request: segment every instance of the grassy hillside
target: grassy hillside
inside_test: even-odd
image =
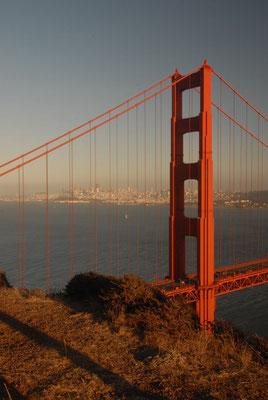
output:
[[[133,400],[152,399],[174,400],[187,399],[266,399],[268,395],[267,389],[268,373],[267,362],[268,342],[257,336],[248,338],[229,324],[217,321],[214,327],[215,335],[210,337],[199,329],[195,312],[192,307],[183,305],[180,299],[169,299],[138,278],[129,275],[119,279],[89,273],[76,276],[67,286],[65,292],[48,297],[39,290],[22,290],[8,287],[0,273],[0,399],[77,399],[108,400],[129,399]]]

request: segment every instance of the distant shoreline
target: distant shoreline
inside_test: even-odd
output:
[[[167,206],[170,204],[169,201],[153,202],[146,202],[142,201],[142,200],[138,202],[134,201],[127,202],[125,201],[121,201],[117,202],[113,200],[99,199],[100,198],[94,199],[87,200],[75,200],[71,201],[67,200],[57,200],[49,199],[49,204],[88,204],[92,203],[97,202],[105,204],[110,204],[122,206]],[[241,205],[238,203],[231,204],[227,204],[223,203],[224,204],[213,204],[213,207],[218,208],[222,207],[226,208],[253,209],[268,209],[268,204],[263,204],[262,206],[253,204],[247,205],[245,204]],[[25,199],[24,200],[25,203],[46,203],[46,200],[40,199],[41,200]],[[0,199],[0,203],[18,203],[18,199]],[[187,202],[186,200],[185,205],[190,206],[197,207],[197,202]]]

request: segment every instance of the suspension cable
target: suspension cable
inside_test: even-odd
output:
[[[106,124],[110,121],[114,120],[129,111],[139,106],[145,102],[148,101],[157,95],[163,92],[188,77],[192,74],[199,70],[203,66],[200,66],[191,72],[177,80],[153,94],[146,98],[131,106],[127,109],[122,111],[108,119],[94,126],[89,129],[62,143],[26,161],[22,164],[18,164],[18,165],[0,174],[0,177],[5,175],[31,162],[44,156],[48,153],[50,153],[64,146],[72,141],[74,141],[88,133]],[[51,142],[46,143],[50,144]]]
[[[250,107],[264,119],[267,121],[268,121],[268,118],[266,117],[252,105],[241,95],[229,84],[211,67],[210,67],[212,72],[227,86],[238,96]]]
[[[50,141],[31,150],[1,165],[0,164],[0,168],[1,168],[20,159],[20,158],[25,157],[47,146],[48,145],[53,143],[63,138],[93,122],[107,115],[128,103],[134,100],[142,95],[158,86],[164,82],[170,79],[174,74],[171,74],[171,75],[141,92],[125,101],[117,106],[94,118],[71,130],[55,138]]]

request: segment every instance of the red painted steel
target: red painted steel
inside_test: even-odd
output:
[[[163,170],[162,166],[163,154],[162,155],[163,147],[163,141],[162,143],[163,135],[162,127],[163,123],[162,112],[163,111],[162,98],[162,94],[160,94],[160,192],[162,196],[163,188]],[[160,277],[163,278],[163,208],[161,204],[160,209]]]
[[[18,224],[19,222],[19,232],[18,230],[19,236],[19,288],[21,288],[22,284],[22,253],[21,248],[22,250],[21,241],[22,243],[21,236],[21,181],[20,174],[21,176],[21,171],[19,168],[18,173],[18,206],[19,210],[18,215],[19,219]]]
[[[180,287],[175,287],[175,289],[168,291],[163,290],[164,293],[169,297],[175,297],[179,295],[183,297],[186,304],[187,303],[199,302],[200,298],[200,293],[198,289],[197,289],[195,285],[188,285],[190,286]]]
[[[48,153],[46,156],[46,248],[47,266],[47,292],[49,295],[49,289],[50,291],[49,284],[49,212],[48,208],[49,202],[48,183]]]
[[[170,206],[169,229],[169,276],[171,280],[177,280],[185,275],[185,239],[183,226],[184,222],[184,180],[180,179],[179,173],[182,169],[183,163],[183,136],[178,134],[178,125],[182,118],[182,90],[180,90],[178,84],[172,85],[172,107],[171,130],[171,151],[170,174]],[[172,83],[180,80],[181,76],[177,70],[172,79]]]
[[[146,206],[147,200],[147,162],[146,158],[147,146],[147,134],[146,130],[147,126],[146,122],[146,103],[144,103],[144,154],[144,262],[145,278],[146,281],[147,277],[147,204]],[[144,99],[146,99],[146,95],[144,95]]]
[[[59,140],[84,127],[89,124],[89,125],[93,122],[107,115],[125,105],[139,97],[149,91],[160,85],[164,82],[168,80],[173,76],[169,74],[169,76],[145,90],[132,97],[115,107],[96,117],[71,130],[57,137],[42,145],[35,148],[30,151],[19,156],[1,165],[0,164],[0,168],[4,167],[14,162],[19,160],[20,158],[25,157]],[[109,114],[109,118],[110,120],[110,116]]]
[[[117,200],[116,209],[116,272],[118,278],[119,274],[119,190],[118,181],[119,183],[118,176],[119,172],[118,167],[119,169],[118,160],[119,155],[118,142],[118,119],[116,119],[116,196]]]
[[[94,207],[94,220],[95,238],[95,272],[97,272],[98,266],[98,232],[97,205],[96,197],[97,185],[97,133],[95,128],[94,137],[94,164],[95,162],[94,169],[94,190],[95,194]]]
[[[214,271],[215,274],[220,273],[225,273],[232,270],[242,270],[246,268],[251,267],[257,266],[259,267],[258,269],[268,266],[268,258],[264,258],[262,259],[256,260],[240,263],[223,267],[215,268]],[[195,273],[193,274],[189,274],[186,276],[190,279],[193,279],[197,277],[197,274]]]
[[[71,138],[70,134],[90,123],[89,122],[25,154],[29,155],[46,146],[46,151],[27,160],[20,156],[0,166],[0,168],[22,158],[21,163],[0,174],[2,177],[18,168],[19,234],[19,255],[20,281],[25,288],[25,216],[24,203],[25,199],[24,166],[42,157],[46,157],[46,217],[47,239],[47,288],[49,292],[49,247],[48,182],[48,154],[69,143],[69,208],[70,230],[70,277],[74,275],[74,205],[73,158],[73,142],[88,133],[94,134],[95,192],[97,184],[97,128],[109,122],[109,183],[111,199],[111,142],[110,121],[116,120],[116,185],[117,201],[116,224],[116,269],[119,276],[119,228],[118,224],[119,180],[118,118],[131,110],[136,109],[136,191],[140,191],[139,176],[141,169],[139,165],[139,131],[138,106],[144,104],[144,194],[146,203],[147,183],[146,101],[155,98],[155,193],[157,189],[157,95],[160,95],[160,189],[162,193],[162,104],[161,93],[172,87],[171,150],[170,176],[169,261],[169,279],[153,283],[169,296],[183,295],[186,302],[196,302],[201,327],[209,330],[210,326],[214,319],[215,296],[268,282],[268,258],[232,265],[214,270],[214,228],[213,205],[212,123],[211,106],[215,106],[220,114],[230,119],[229,154],[229,188],[231,193],[230,179],[232,174],[232,192],[235,188],[235,169],[237,165],[235,146],[235,124],[241,128],[240,149],[240,194],[242,190],[242,130],[251,136],[251,193],[252,189],[253,150],[252,145],[253,137],[258,143],[258,169],[257,188],[263,190],[263,148],[268,146],[259,137],[260,130],[259,121],[260,117],[268,120],[229,85],[206,63],[182,77],[177,70],[172,76],[171,84],[146,97],[145,93],[160,84],[157,84],[91,121],[95,121],[108,114],[109,118],[86,130]],[[232,117],[222,110],[222,87],[220,87],[220,106],[211,101],[211,72],[220,78],[220,82],[232,89],[234,94],[234,112]],[[185,217],[184,184],[187,179],[198,181],[198,218]],[[185,236],[197,238],[197,272],[186,276],[185,263]],[[191,115],[192,99],[189,94],[189,118],[183,118],[183,91],[194,89],[200,93],[200,114],[195,116]],[[246,102],[246,126],[241,125],[236,119],[235,95]],[[247,107],[250,107],[258,113],[258,135],[256,136],[248,130]],[[192,142],[191,132],[199,132],[199,160],[191,164]],[[218,178],[221,182],[221,120],[218,121],[217,155],[220,159],[217,170]],[[139,261],[140,252],[139,212],[137,206],[136,240],[137,274],[140,268]],[[97,203],[95,200],[95,270],[97,270],[98,255]],[[183,158],[185,134],[189,134],[189,163],[184,163]],[[146,205],[144,205],[144,241],[145,245],[144,264],[146,270],[147,256]],[[258,216],[258,255],[263,246],[259,235],[262,231],[261,211],[257,210]],[[93,266],[92,238],[92,214],[90,197],[90,265]],[[129,188],[129,120],[127,120],[127,185]],[[157,208],[155,208],[155,272],[157,268]],[[69,134],[69,140],[48,149],[48,144],[53,143]],[[162,278],[162,207],[160,217],[161,246],[160,261]],[[144,93],[144,99],[129,107],[129,102],[140,96]],[[240,256],[242,259],[242,228],[240,211]],[[90,189],[92,176],[91,134],[90,136]],[[218,263],[221,264],[221,239],[219,236],[218,251]],[[126,103],[126,109],[113,115],[109,114]],[[129,239],[129,220],[128,223],[128,273],[130,264]],[[110,217],[110,261],[112,256],[111,247],[111,214]],[[248,189],[247,178],[248,172],[246,166],[246,193]],[[247,159],[248,145],[246,141],[246,165]],[[233,137],[231,133],[231,120],[233,124]],[[263,145],[260,154],[259,144]],[[253,242],[253,229],[250,241]],[[233,223],[232,228],[234,234],[235,227]],[[235,260],[234,246],[233,255]]]
[[[228,270],[225,270],[227,275],[218,279],[215,279],[214,283],[205,287],[200,288],[197,283],[195,284],[187,284],[183,281],[176,282],[169,280],[165,280],[153,283],[153,286],[158,288],[169,297],[183,296],[185,303],[200,302],[200,295],[201,291],[206,289],[212,292],[213,296],[217,296],[244,289],[266,283],[268,283],[268,267],[263,268],[244,272],[234,273],[228,276]],[[234,266],[230,266],[229,268],[236,267]]]
[[[111,174],[112,170],[111,151],[111,124],[109,121],[109,198],[110,202],[109,209],[109,257],[110,271],[110,275],[112,275],[112,200],[112,185]],[[109,113],[109,117],[110,119],[110,115]]]
[[[199,283],[200,299],[197,303],[197,310],[200,320],[200,324],[206,327],[214,320],[215,300],[213,290],[210,286],[213,284],[214,278],[214,228],[213,205],[213,172],[212,149],[212,124],[211,101],[211,68],[205,63],[200,72],[200,91],[201,111],[199,117],[199,149],[198,176],[198,208],[199,230],[197,238],[197,271]]]
[[[131,106],[127,109],[122,111],[108,119],[94,126],[89,129],[62,143],[49,149],[49,150],[42,153],[30,159],[19,164],[14,167],[9,169],[2,173],[0,173],[0,177],[8,174],[15,170],[24,166],[38,159],[43,157],[48,154],[82,137],[88,133],[106,124],[110,121],[115,120],[119,117],[125,114],[131,110],[137,108],[137,107],[153,98],[157,95],[163,92],[172,87],[175,83],[174,82],[160,90],[144,99]],[[200,67],[183,77],[182,79],[186,78],[192,74],[196,71],[198,71]],[[11,162],[16,160],[21,157],[19,157],[11,161]],[[10,162],[0,166],[3,167]],[[48,145],[52,142],[48,142],[47,145]],[[93,119],[95,120],[99,118]]]
[[[265,120],[268,121],[268,118],[265,116],[252,105],[241,95],[229,84],[212,68],[211,67],[211,71],[227,86],[238,96],[250,107],[260,116]]]
[[[215,296],[247,288],[268,282],[268,268],[263,268],[263,269],[246,272],[242,273],[238,273],[237,275],[229,276],[216,280]]]
[[[71,280],[74,274],[74,214],[73,203],[74,197],[73,176],[73,142],[70,142],[69,145],[69,246],[70,268],[70,278]]]
[[[213,173],[212,150],[212,125],[211,102],[211,70],[206,61],[200,70],[192,74],[190,79],[182,79],[177,70],[172,79],[172,98],[171,141],[170,184],[169,252],[169,279],[176,281],[185,277],[185,236],[193,236],[197,237],[197,274],[199,285],[199,299],[197,303],[197,310],[201,324],[206,330],[214,319],[215,299],[213,290],[210,286],[214,280],[214,228],[213,205]],[[198,183],[198,218],[186,218],[184,210],[184,182],[188,179],[196,179]],[[182,114],[182,92],[200,85],[200,116],[183,119]],[[191,163],[187,164],[183,162],[183,146],[184,134],[199,131],[199,159],[197,163]]]
[[[231,121],[239,127],[246,133],[248,134],[258,142],[267,148],[268,148],[268,144],[267,144],[261,140],[255,135],[247,129],[247,123],[245,128],[241,123],[240,123],[237,121],[222,109],[222,106],[219,106],[212,101],[211,102],[211,103],[213,106],[214,107],[224,115]],[[197,88],[194,88],[199,94],[200,92]]]
[[[22,246],[23,270],[23,288],[25,288],[25,277],[26,267],[25,260],[26,262],[25,253],[25,190],[24,171],[24,167],[22,167]],[[22,162],[24,162],[24,160],[22,157]]]
[[[128,193],[127,210],[127,214],[129,217],[130,206],[129,202],[130,188],[130,145],[129,141],[130,137],[130,129],[129,118],[129,114],[127,114],[127,189]],[[130,222],[128,217],[127,220],[127,227],[128,247],[128,274],[130,274]],[[127,104],[127,109],[129,106],[127,102]]]
[[[154,184],[154,190],[156,194],[157,192],[157,97],[155,97],[154,112],[154,126],[155,130],[154,135],[154,170],[155,175]],[[155,235],[154,239],[155,249],[155,270],[154,274],[156,278],[157,276],[157,236],[158,232],[157,219],[157,205],[154,206],[155,210],[154,227]]]
[[[138,108],[136,108],[136,113],[135,111],[136,116],[135,121],[136,119],[136,189],[137,195],[138,197],[139,189],[139,140],[139,119]],[[137,207],[136,210],[136,269],[138,275],[139,273],[139,207]]]

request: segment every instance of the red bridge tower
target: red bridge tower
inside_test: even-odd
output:
[[[169,277],[173,280],[183,279],[185,275],[185,236],[194,236],[197,240],[197,284],[200,296],[196,306],[201,325],[206,329],[214,319],[215,297],[213,288],[214,278],[214,228],[213,205],[213,172],[212,149],[212,124],[211,101],[211,68],[206,62],[199,71],[173,85],[172,90],[171,148],[170,179],[170,208],[169,231]],[[188,179],[194,179],[198,181],[198,218],[185,217],[184,182]],[[182,118],[182,112],[183,103],[182,96],[183,91],[200,86],[200,115],[190,118]],[[183,143],[185,134],[199,131],[199,160],[195,163],[187,164],[183,162]],[[173,78],[173,83],[182,77],[177,70]]]

